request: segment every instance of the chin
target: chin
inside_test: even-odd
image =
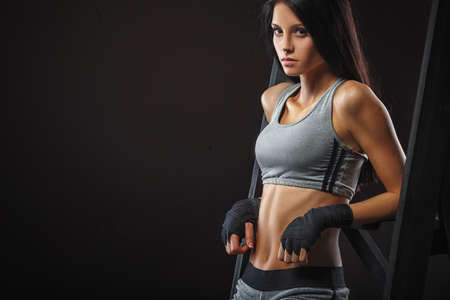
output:
[[[300,73],[296,70],[293,70],[289,68],[284,68],[284,73],[288,76],[299,76]]]

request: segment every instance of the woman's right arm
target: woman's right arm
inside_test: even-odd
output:
[[[243,214],[239,213],[228,213],[224,223],[225,227],[222,228],[222,238],[225,245],[226,252],[229,254],[241,254],[255,247],[255,225],[257,222],[258,214],[255,215],[251,221],[246,222],[236,221],[236,215]],[[281,93],[284,90],[289,86],[294,84],[291,82],[282,82],[265,89],[261,96],[261,104],[268,122],[270,122],[272,114]],[[232,223],[239,224],[243,232],[239,234],[229,232]],[[242,234],[245,238],[246,243],[241,246],[240,243]],[[261,197],[258,197],[259,201],[261,201]],[[259,204],[258,205],[258,212],[259,210]]]

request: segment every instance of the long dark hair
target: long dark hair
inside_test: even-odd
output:
[[[274,5],[279,2],[285,3],[296,15],[302,22],[313,39],[316,48],[320,55],[328,64],[333,72],[336,76],[361,82],[369,86],[376,94],[380,95],[379,89],[369,72],[369,66],[360,42],[360,34],[358,31],[353,13],[350,5],[349,0],[270,0],[264,2],[259,16],[260,24],[260,38],[262,37],[266,45],[267,54],[271,57],[277,56],[273,45],[271,25]],[[367,160],[362,167],[358,183],[358,189],[366,184],[380,182],[369,160]],[[288,76],[293,82],[299,82],[299,76]],[[277,59],[280,69],[282,69],[278,59]]]

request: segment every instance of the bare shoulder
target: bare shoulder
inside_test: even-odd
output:
[[[290,86],[294,85],[296,83],[288,82],[282,82],[268,88],[262,93],[261,98],[261,104],[267,119],[269,121],[271,120],[271,116],[278,99],[283,90],[284,90]]]
[[[336,89],[334,97],[334,108],[339,115],[345,115],[346,117],[357,116],[363,113],[367,116],[371,114],[388,114],[386,107],[369,86],[363,83],[353,80],[346,80]]]
[[[378,176],[381,180],[387,191],[400,193],[402,178],[402,170],[405,163],[406,157],[397,136],[392,120],[385,106],[368,85],[352,80],[350,80],[341,84],[338,88],[342,87],[338,95],[333,101],[333,108],[335,108],[340,120],[344,120],[343,122],[351,135],[367,155]]]
[[[339,95],[334,99],[333,108],[335,108],[339,119],[344,120],[344,125],[362,148],[366,152],[373,163],[374,157],[378,157],[379,153],[389,153],[389,155],[394,155],[399,158],[399,161],[404,161],[405,157],[403,150],[398,140],[392,119],[388,111],[383,103],[372,90],[368,85],[352,80],[341,84],[342,88]],[[384,145],[384,149],[380,150]]]

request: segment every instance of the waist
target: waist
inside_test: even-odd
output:
[[[254,267],[252,263],[248,262],[242,276],[243,281],[250,286],[258,290],[265,291],[287,289],[297,287],[333,288],[334,289],[346,287],[344,275],[344,268],[341,266],[334,267],[316,266],[308,266],[279,270],[262,270]]]
[[[329,205],[341,203],[347,203],[348,200],[342,197],[311,189],[280,185],[264,184],[263,189],[257,227],[255,249],[252,251],[250,259],[254,266],[261,269],[285,269],[302,265],[299,263],[288,264],[278,260],[277,256],[280,245],[280,239],[283,232],[290,222],[296,218],[303,215],[313,207]],[[341,266],[342,264],[339,247],[339,228],[327,228],[322,232],[320,237],[310,250],[308,257],[308,265],[313,266]]]

